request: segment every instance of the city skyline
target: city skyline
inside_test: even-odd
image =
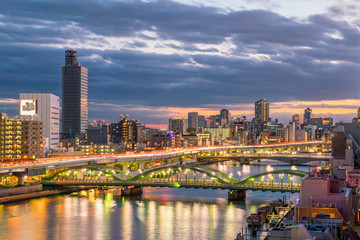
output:
[[[202,1],[101,2],[88,2],[88,8],[107,9],[107,15],[100,15],[102,26],[93,21],[87,7],[77,14],[81,18],[74,18],[72,13],[79,5],[67,1],[65,9],[63,4],[43,2],[23,4],[21,12],[17,9],[17,1],[2,1],[6,13],[1,11],[0,26],[5,37],[0,48],[3,53],[0,99],[0,110],[13,115],[18,115],[17,95],[21,92],[36,92],[51,93],[61,97],[61,68],[64,50],[76,48],[79,52],[79,61],[90,69],[89,88],[89,120],[103,119],[109,122],[117,121],[119,114],[128,114],[146,124],[165,124],[172,116],[186,116],[188,112],[198,112],[203,115],[211,115],[223,108],[229,109],[233,116],[253,116],[253,103],[264,97],[271,102],[270,117],[284,123],[288,122],[293,114],[302,114],[305,108],[310,107],[316,115],[334,117],[335,121],[351,121],[360,105],[358,88],[359,64],[358,58],[359,46],[359,8],[354,1],[319,1],[309,9],[302,9],[301,14],[296,13],[295,8],[303,7],[298,0],[291,6],[283,1],[262,2],[241,4],[227,1],[200,4]],[[179,26],[172,23],[174,16],[183,21],[176,21]],[[188,23],[192,26],[184,30]]]

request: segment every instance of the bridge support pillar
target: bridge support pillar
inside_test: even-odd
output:
[[[24,176],[20,175],[21,176],[17,176],[18,180],[18,185],[22,186],[23,184],[24,186]]]
[[[232,190],[228,192],[228,200],[231,201],[235,201],[244,200],[246,196],[246,191],[244,190]]]
[[[24,179],[26,175],[25,173],[14,173],[13,175],[17,177],[18,179],[18,185],[20,186],[24,185]]]
[[[124,196],[141,196],[143,192],[143,187],[138,187],[128,188],[126,187],[121,189],[121,195]]]

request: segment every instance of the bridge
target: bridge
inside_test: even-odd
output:
[[[206,166],[193,164],[188,164],[180,167],[163,167],[146,171],[138,171],[138,174],[134,175],[115,168],[110,168],[103,166],[84,168],[75,168],[58,172],[50,176],[43,177],[42,184],[52,186],[122,186],[125,195],[125,190],[129,190],[131,195],[132,188],[138,193],[142,187],[165,187],[188,188],[219,189],[223,189],[230,190],[229,195],[229,199],[241,199],[245,197],[245,190],[261,191],[284,192],[300,192],[300,179],[308,173],[296,170],[278,170],[266,172],[243,179],[241,179],[239,173],[239,179],[235,179],[231,174],[226,174],[222,172]]]
[[[324,156],[321,157],[315,154],[305,155],[297,151],[304,150],[310,150],[314,152],[318,149],[329,149],[329,143],[324,141],[309,141],[307,142],[302,142],[286,143],[267,145],[237,146],[225,146],[203,147],[188,149],[166,151],[147,154],[130,154],[98,156],[81,156],[66,158],[50,158],[40,159],[35,163],[9,167],[0,168],[0,177],[7,176],[16,176],[20,185],[24,183],[24,177],[33,176],[38,176],[47,175],[67,169],[79,167],[86,167],[100,165],[111,167],[115,167],[125,172],[133,172],[139,170],[146,171],[150,169],[154,169],[164,167],[169,167],[186,164],[200,160],[213,159],[230,159],[236,155],[236,159],[245,159],[244,164],[257,159],[286,159],[293,164],[299,162],[303,163],[306,160],[312,159],[317,161],[329,158]]]
[[[197,157],[197,160],[201,162],[202,161],[215,160],[213,159],[220,160],[229,160],[238,161],[243,164],[248,164],[253,161],[267,159],[271,159],[294,165],[303,164],[315,161],[330,161],[332,157],[330,153],[294,153],[296,152],[290,153],[277,153],[267,152],[255,153],[241,152],[243,153],[238,153],[222,154],[218,156],[210,156],[204,155]]]

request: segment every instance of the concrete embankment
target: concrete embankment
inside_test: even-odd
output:
[[[43,190],[42,185],[43,184],[36,184],[32,185],[21,186],[5,188],[0,189],[0,197],[15,195],[30,193],[41,191]]]
[[[0,204],[13,202],[18,201],[31,199],[36,198],[45,197],[59,194],[63,194],[75,192],[90,189],[95,187],[73,187],[71,188],[61,189],[40,191],[32,192],[25,193],[21,194],[12,195],[0,197]],[[41,188],[42,190],[42,186],[40,183]]]

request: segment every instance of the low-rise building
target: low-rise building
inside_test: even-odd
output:
[[[346,182],[346,171],[340,171],[332,175],[320,174],[310,175],[302,179],[301,183],[300,196],[301,201],[299,207],[332,207],[337,208],[342,215],[346,222],[350,222],[353,227],[358,221],[358,205],[359,197],[355,187],[347,187]]]
[[[0,158],[40,158],[45,156],[45,145],[43,129],[43,125],[41,121],[29,118],[30,119],[12,119],[8,117],[5,113],[0,113]]]

